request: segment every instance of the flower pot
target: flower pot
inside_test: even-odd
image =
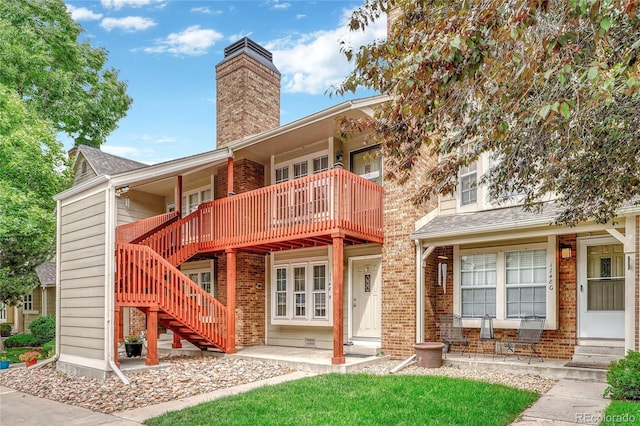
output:
[[[36,358],[25,362],[26,367],[29,367],[36,364],[37,362]]]
[[[444,343],[436,342],[423,342],[421,343],[416,343],[414,346],[416,353],[416,359],[418,366],[425,368],[439,368],[442,364],[442,351],[444,347]]]
[[[131,358],[132,357],[141,356],[142,350],[142,343],[125,343],[125,349],[127,357]]]
[[[0,360],[0,369],[8,369],[10,364],[11,363],[7,360]]]

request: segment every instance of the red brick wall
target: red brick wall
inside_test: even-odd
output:
[[[265,262],[264,255],[238,252],[236,259],[236,342],[238,346],[264,345],[265,325]],[[246,159],[240,159],[234,162],[234,192],[239,193],[255,190],[264,186],[264,169],[262,165]],[[222,255],[217,259],[216,278],[216,298],[226,305],[227,301],[226,255]],[[217,177],[216,199],[227,197],[227,167],[223,167],[218,170]]]
[[[558,237],[557,245],[568,245],[572,247],[572,259],[562,260],[557,252],[556,286],[557,285],[558,326],[557,330],[545,330],[537,349],[545,358],[569,359],[573,356],[574,347],[577,343],[577,290],[576,235],[564,235]],[[439,247],[427,259],[425,270],[425,340],[435,339],[440,342],[441,338],[435,321],[443,314],[453,312],[453,247]],[[448,256],[447,281],[446,295],[443,287],[437,286],[437,263],[442,260],[437,256]],[[516,339],[517,329],[494,329],[495,337],[503,341]],[[476,350],[479,334],[479,328],[465,328],[464,333],[470,340],[472,351]],[[460,351],[460,346],[453,346],[451,351]]]
[[[136,308],[129,308],[129,336],[135,336],[139,337],[143,331],[146,333],[146,316],[143,312]]]
[[[414,166],[412,179],[405,186],[390,180],[384,182],[384,243],[382,249],[382,277],[383,281],[382,294],[382,351],[396,359],[406,358],[414,353],[413,346],[416,342],[416,291],[416,246],[410,235],[414,230],[414,223],[437,205],[433,202],[420,206],[415,206],[410,199],[415,190],[413,183],[419,181],[426,167],[426,156],[422,156]]]
[[[216,69],[216,82],[217,110],[216,114],[217,128],[217,147],[221,147],[241,138],[275,128],[280,125],[280,75],[245,54],[241,54],[218,65]]]

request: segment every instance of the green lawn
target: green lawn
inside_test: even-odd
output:
[[[146,425],[297,425],[414,425],[418,424],[441,425],[508,425],[526,408],[539,398],[537,394],[498,385],[466,380],[427,376],[378,376],[359,374],[328,374],[257,389],[246,393],[217,400],[147,420]]]
[[[6,352],[4,355],[7,357],[5,358],[11,362],[9,363],[16,363],[23,362],[19,360],[19,357],[22,353],[34,350],[33,348],[29,347],[20,347],[18,348],[5,348]]]
[[[605,412],[605,416],[604,420],[601,424],[602,426],[626,424],[640,424],[640,402],[632,401],[612,401],[611,403]]]

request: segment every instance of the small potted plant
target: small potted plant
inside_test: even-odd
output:
[[[40,357],[40,353],[37,351],[30,351],[22,353],[19,357],[20,361],[24,362],[27,368],[37,363],[37,361]]]
[[[7,354],[5,353],[0,353],[0,369],[5,369],[9,368],[10,361],[7,358]]]
[[[127,336],[124,341],[126,354],[129,358],[137,356],[141,356],[142,352],[142,343],[143,345],[142,339],[136,336]]]

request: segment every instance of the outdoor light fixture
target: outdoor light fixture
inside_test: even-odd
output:
[[[334,164],[334,168],[342,168],[343,166],[343,161],[342,163],[343,157],[343,152],[342,150],[338,150],[336,154],[336,163]]]
[[[438,286],[442,286],[443,288],[444,293],[446,294],[446,285],[447,267],[447,263],[448,257],[446,256],[438,256],[439,261],[438,266]]]
[[[560,245],[561,257],[563,259],[570,259],[572,256],[572,247],[568,245],[564,245],[562,244]]]
[[[115,195],[119,197],[123,194],[128,193],[130,189],[129,186],[125,186],[120,188],[119,188],[115,190]]]

